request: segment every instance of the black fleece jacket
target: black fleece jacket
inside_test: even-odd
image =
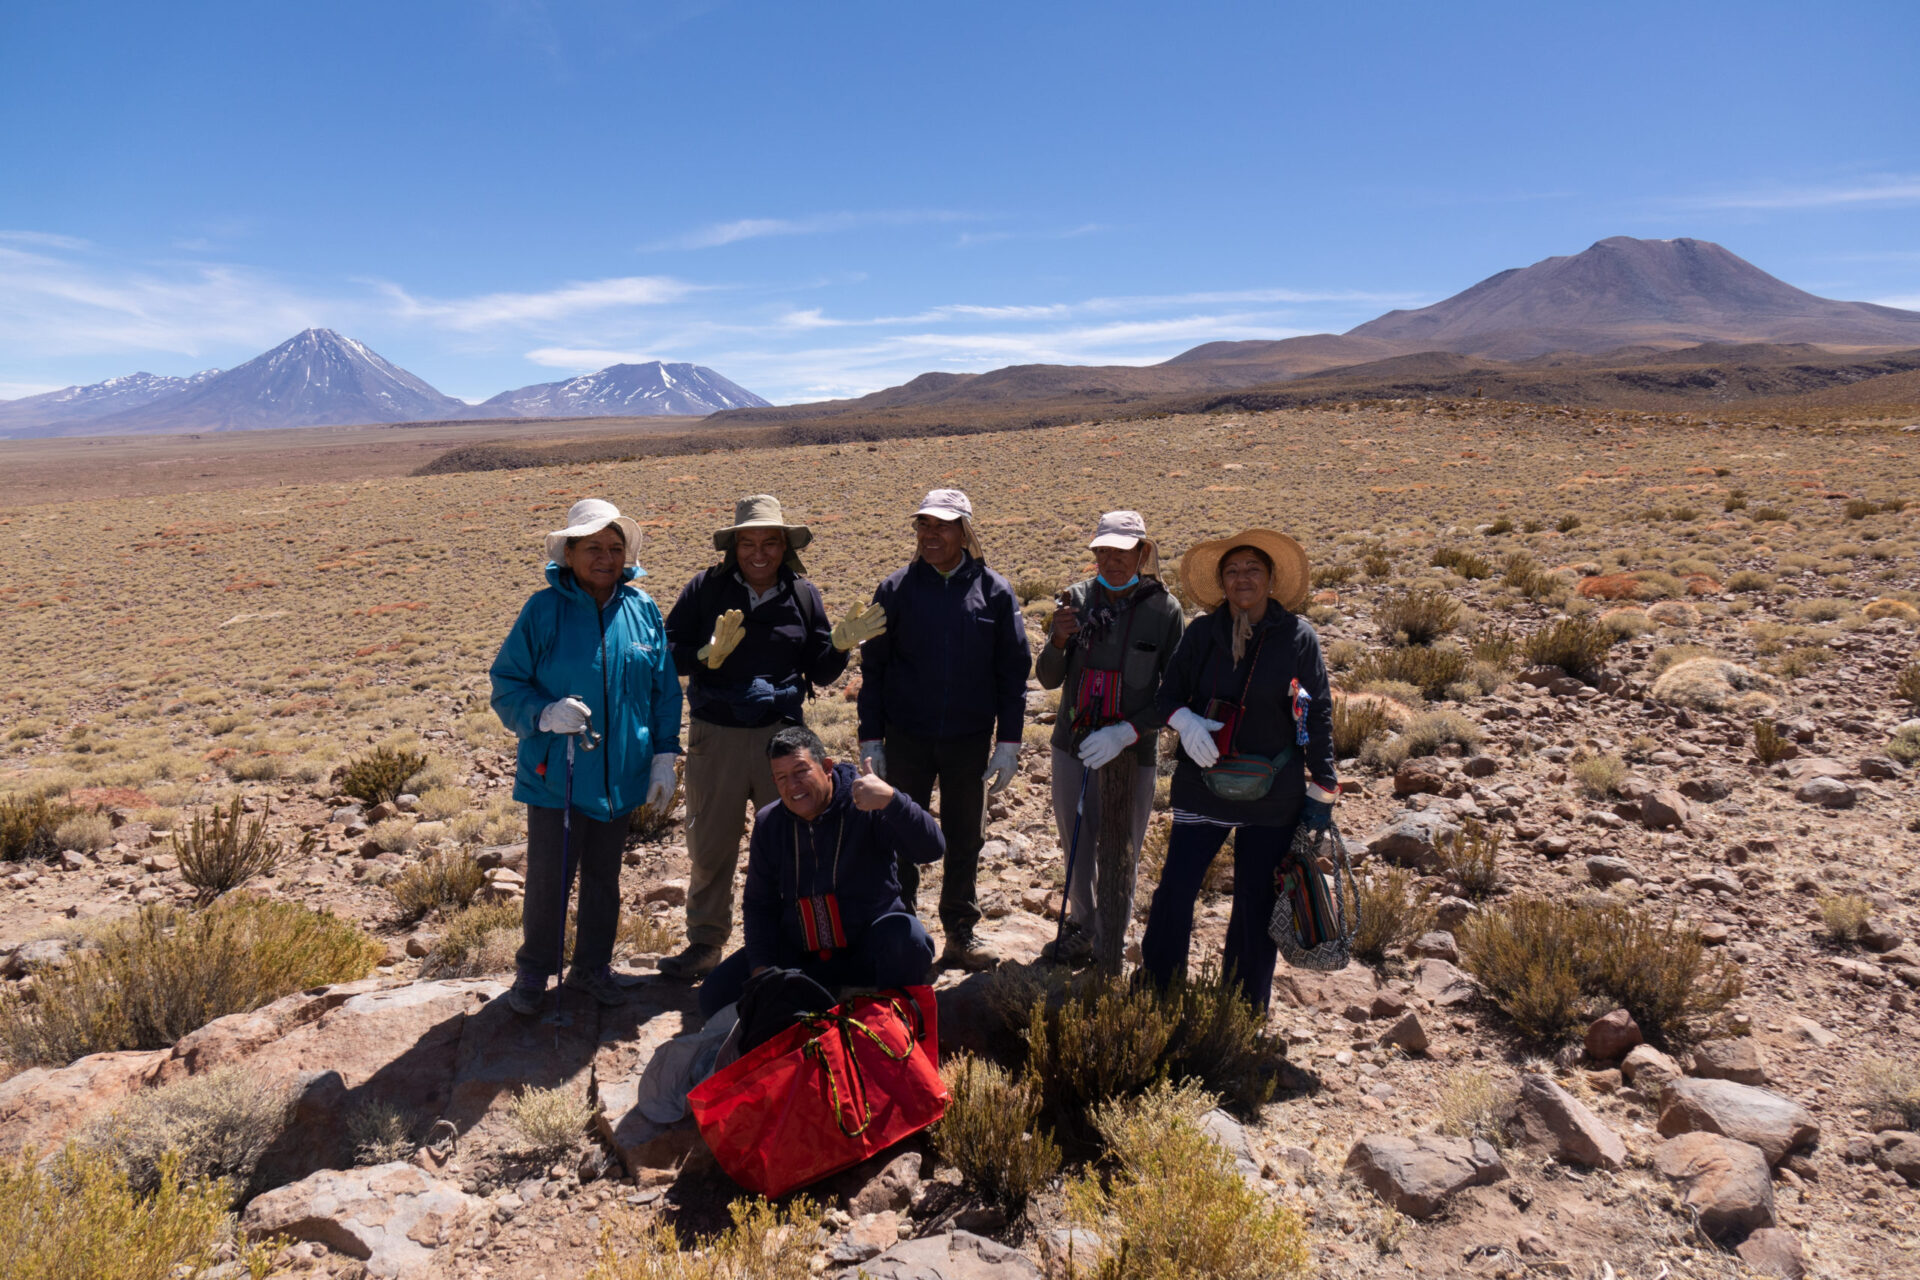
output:
[[[664,622],[677,671],[687,675],[689,712],[693,718],[728,727],[761,727],[744,723],[722,695],[742,690],[757,676],[777,686],[803,682],[817,687],[829,684],[845,670],[850,656],[833,648],[825,606],[815,585],[783,566],[773,597],[752,608],[748,590],[730,559],[695,574],[683,589]],[[696,655],[711,639],[717,618],[728,609],[740,609],[746,617],[742,641],[717,670],[710,670]]]

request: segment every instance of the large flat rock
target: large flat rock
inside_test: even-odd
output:
[[[1422,1135],[1412,1136],[1374,1135],[1362,1138],[1351,1150],[1344,1168],[1395,1210],[1415,1218],[1426,1218],[1438,1213],[1450,1197],[1467,1187],[1495,1184],[1509,1175],[1495,1148],[1485,1140]]]
[[[1818,1124],[1804,1106],[1769,1090],[1728,1080],[1680,1078],[1669,1083],[1663,1093],[1657,1132],[1666,1137],[1695,1132],[1720,1134],[1759,1147],[1771,1166],[1777,1166],[1791,1154],[1815,1145],[1820,1133]]]
[[[878,1256],[858,1265],[857,1274],[870,1280],[1022,1280],[1029,1277],[1038,1280],[1042,1273],[1025,1254],[964,1231],[956,1231],[900,1243]]]
[[[30,1146],[43,1155],[61,1146],[67,1137],[96,1112],[106,1109],[153,1082],[169,1052],[162,1050],[113,1052],[88,1055],[63,1068],[33,1068],[0,1083],[0,1157],[13,1158]]]
[[[487,1203],[463,1193],[457,1185],[436,1180],[409,1163],[396,1162],[358,1169],[324,1170],[255,1198],[243,1214],[242,1229],[255,1238],[277,1235],[317,1242],[364,1263],[367,1275],[392,1280],[423,1274],[432,1264],[434,1249],[453,1240],[454,1233]]]

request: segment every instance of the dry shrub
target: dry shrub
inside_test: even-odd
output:
[[[1031,604],[1034,600],[1053,597],[1059,588],[1055,580],[1044,575],[1021,575],[1013,584],[1014,591],[1023,606]]]
[[[1768,675],[1718,657],[1704,656],[1682,660],[1669,667],[1653,683],[1650,694],[1655,700],[1701,710],[1762,712],[1774,709],[1781,687],[1779,681]]]
[[[440,977],[484,976],[513,969],[515,954],[522,940],[522,906],[517,900],[469,906],[449,919],[423,965],[423,976]]]
[[[1760,571],[1748,569],[1736,571],[1726,579],[1725,587],[1728,592],[1745,594],[1750,593],[1763,593],[1771,591],[1776,583],[1772,575]]]
[[[1839,655],[1832,649],[1821,646],[1802,646],[1791,649],[1770,664],[1771,673],[1788,680],[1798,680],[1837,660]]]
[[[1599,616],[1599,624],[1618,640],[1629,640],[1645,633],[1653,627],[1648,613],[1636,607],[1629,606],[1607,610]]]
[[[631,1246],[618,1247],[612,1223],[602,1227],[595,1264],[584,1280],[812,1280],[811,1265],[821,1233],[821,1212],[803,1195],[777,1210],[762,1199],[736,1200],[729,1207],[733,1226],[712,1236],[697,1236],[684,1247],[672,1225],[657,1217],[648,1217],[632,1235]]]
[[[238,1201],[257,1189],[251,1182],[261,1159],[281,1134],[289,1118],[295,1094],[289,1081],[263,1085],[254,1071],[242,1065],[229,1065],[170,1084],[145,1090],[84,1128],[78,1140],[83,1146],[106,1153],[126,1175],[130,1188],[144,1195],[159,1187],[164,1160],[170,1153],[178,1157],[180,1176],[195,1179],[227,1179]]]
[[[1762,764],[1769,766],[1788,757],[1791,747],[1789,739],[1780,732],[1774,721],[1765,717],[1756,719],[1751,723],[1755,754]]]
[[[1351,667],[1343,683],[1353,689],[1381,682],[1403,683],[1414,686],[1426,697],[1438,698],[1444,696],[1447,690],[1467,677],[1472,670],[1472,656],[1465,651],[1452,645],[1427,646],[1411,645],[1370,652]]]
[[[666,837],[672,829],[672,815],[682,796],[685,764],[685,756],[675,756],[675,781],[673,790],[661,805],[642,804],[633,811],[629,821],[629,831],[643,842],[656,842]]]
[[[1460,548],[1442,547],[1433,553],[1430,563],[1435,567],[1448,568],[1463,578],[1477,580],[1489,578],[1493,572],[1492,564],[1484,557]]]
[[[1901,727],[1889,740],[1884,750],[1888,756],[1904,764],[1910,765],[1920,761],[1920,727]]]
[[[64,1064],[86,1054],[110,1050],[162,1048],[218,1017],[253,1010],[292,992],[361,978],[372,972],[385,949],[347,922],[300,905],[235,895],[193,914],[157,905],[99,930],[96,946],[74,953],[66,966],[39,974],[31,995],[0,993],[0,1047],[12,1062]]]
[[[415,812],[420,818],[430,821],[448,821],[466,812],[472,804],[472,795],[465,788],[448,786],[430,788],[420,795]]]
[[[55,840],[61,848],[84,852],[94,852],[104,848],[111,842],[111,821],[106,815],[98,813],[80,813],[68,818],[60,824],[55,833]]]
[[[1864,616],[1870,620],[1878,620],[1892,618],[1909,624],[1920,623],[1920,609],[1905,601],[1897,599],[1882,597],[1871,601],[1863,610]]]
[[[236,795],[226,813],[216,809],[196,817],[185,835],[175,834],[170,842],[174,856],[178,859],[183,880],[194,887],[204,900],[232,890],[252,877],[270,875],[279,864],[285,851],[282,841],[267,834],[267,810],[249,819],[243,813],[242,799]],[[315,847],[315,836],[310,832],[303,835],[297,853],[306,857]]]
[[[1460,619],[1460,605],[1447,592],[1433,587],[1416,587],[1383,599],[1374,607],[1374,617],[1382,638],[1391,645],[1427,645],[1452,631]]]
[[[135,1188],[111,1156],[72,1145],[43,1164],[31,1150],[0,1166],[0,1274],[11,1280],[161,1280],[203,1276],[231,1256],[250,1277],[265,1277],[284,1242],[277,1239],[239,1246],[235,1257],[230,1187],[220,1181],[194,1181],[183,1176],[177,1156],[162,1158],[153,1187],[145,1193]]]
[[[1311,585],[1317,589],[1335,588],[1343,585],[1352,579],[1357,570],[1355,565],[1345,562],[1315,566],[1311,571],[1310,576]]]
[[[1898,1116],[1906,1130],[1920,1129],[1920,1067],[1911,1058],[1901,1059],[1872,1056],[1865,1061],[1861,1070],[1861,1101],[1875,1112],[1890,1112]]]
[[[57,830],[78,812],[69,806],[55,804],[45,792],[37,791],[26,795],[0,797],[0,860],[9,861],[52,858],[62,848],[56,837]]]
[[[1436,1132],[1448,1136],[1477,1138],[1504,1146],[1509,1139],[1501,1118],[1508,1109],[1510,1091],[1502,1088],[1488,1071],[1472,1068],[1461,1068],[1450,1073],[1442,1084],[1434,1106]]]
[[[1562,534],[1572,533],[1580,527],[1582,522],[1579,516],[1572,514],[1567,514],[1560,517],[1555,524],[1555,530]]]
[[[463,851],[435,855],[408,868],[388,886],[404,921],[417,920],[435,909],[468,907],[486,882],[484,872],[473,858]]]
[[[1829,941],[1839,945],[1853,945],[1858,942],[1866,924],[1872,914],[1872,904],[1861,896],[1849,894],[1823,896],[1818,903],[1824,932]]]
[[[1831,622],[1843,617],[1853,607],[1851,602],[1842,598],[1827,597],[1796,601],[1792,607],[1794,615],[1804,620],[1814,622]]]
[[[383,1101],[375,1100],[363,1104],[347,1116],[347,1127],[356,1165],[368,1166],[408,1159],[416,1148],[417,1117],[407,1110]]]
[[[1894,690],[1895,696],[1916,712],[1920,712],[1920,663],[1910,663],[1897,674]]]
[[[1467,897],[1478,900],[1488,897],[1504,885],[1504,877],[1500,867],[1499,852],[1503,837],[1501,830],[1486,827],[1474,819],[1465,819],[1457,832],[1437,844],[1436,850],[1442,869]]]
[[[408,782],[428,764],[425,756],[409,750],[392,748],[383,745],[364,756],[356,758],[334,771],[331,780],[339,791],[369,804],[390,803],[406,790]]]
[[[528,1085],[522,1087],[507,1104],[506,1115],[523,1154],[549,1161],[567,1152],[585,1133],[594,1116],[595,1107],[584,1095],[578,1096],[563,1086],[549,1089]]]
[[[394,816],[376,823],[369,831],[369,838],[383,852],[405,852],[414,848],[420,841],[416,829],[418,822],[410,816]]]
[[[1460,712],[1440,709],[1416,714],[1396,737],[1370,743],[1363,752],[1363,759],[1384,768],[1396,768],[1408,758],[1434,755],[1443,744],[1457,744],[1467,751],[1477,747],[1484,738],[1480,726]]]
[[[1618,1006],[1626,1008],[1650,1039],[1678,1042],[1695,1037],[1709,1018],[1740,994],[1743,980],[1735,964],[1710,955],[1697,930],[1673,920],[1661,925],[1625,907],[1522,898],[1469,917],[1459,934],[1463,964],[1481,980],[1488,994],[1527,1038],[1552,1045],[1568,1040],[1596,1016]]]
[[[1071,1183],[1067,1196],[1069,1217],[1100,1235],[1109,1251],[1088,1273],[1103,1280],[1139,1277],[1155,1280],[1274,1280],[1311,1274],[1307,1226],[1297,1209],[1275,1204],[1241,1177],[1232,1158],[1193,1118],[1188,1100],[1166,1098],[1164,1084],[1143,1098],[1102,1105],[1092,1116],[1116,1166],[1110,1179],[1090,1174]]]
[[[616,942],[630,955],[661,955],[677,950],[680,942],[680,933],[668,919],[639,911],[624,913],[619,925]]]
[[[1332,714],[1332,736],[1336,759],[1346,759],[1356,756],[1368,741],[1391,732],[1392,722],[1380,700],[1366,696],[1345,695],[1335,698]]]
[[[1603,753],[1577,762],[1570,768],[1570,774],[1585,794],[1596,799],[1618,794],[1629,773],[1627,764],[1618,754]]]
[[[1434,915],[1430,904],[1430,891],[1418,883],[1418,878],[1412,871],[1400,868],[1382,868],[1358,882],[1359,926],[1352,945],[1355,956],[1368,963],[1378,963],[1392,950],[1432,928]]]
[[[966,1053],[949,1060],[940,1073],[952,1100],[931,1136],[938,1151],[982,1197],[1002,1207],[1012,1216],[1024,1208],[1028,1198],[1060,1171],[1060,1148],[1037,1123],[1043,1100],[1027,1080],[1016,1081],[997,1065]]]
[[[1683,601],[1675,600],[1663,600],[1648,607],[1645,614],[1650,621],[1664,627],[1683,629],[1699,626],[1702,619],[1698,608]]]
[[[1616,637],[1596,621],[1586,617],[1564,617],[1529,635],[1521,648],[1529,664],[1557,666],[1571,675],[1591,683],[1599,676]]]

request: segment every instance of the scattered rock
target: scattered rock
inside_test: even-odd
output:
[[[1585,859],[1586,870],[1595,883],[1604,886],[1630,879],[1636,879],[1637,875],[1631,864],[1622,858],[1609,855],[1594,855]]]
[[[1341,969],[1328,972],[1286,969],[1275,975],[1275,991],[1280,1000],[1296,1007],[1313,1007],[1329,1012],[1337,1012],[1353,1004],[1370,1009],[1373,999],[1380,989],[1380,980],[1375,971],[1365,965],[1350,963]]]
[[[1706,1040],[1693,1050],[1690,1074],[1698,1078],[1728,1080],[1747,1085],[1765,1085],[1768,1079],[1767,1065],[1759,1046],[1750,1036]]]
[[[1892,1130],[1877,1134],[1873,1140],[1875,1163],[1897,1174],[1911,1186],[1920,1187],[1920,1134],[1906,1131]]]
[[[1414,993],[1441,1008],[1457,1006],[1473,1001],[1479,989],[1469,976],[1449,961],[1429,958],[1420,960],[1414,967],[1413,980]]]
[[[58,1149],[70,1133],[96,1112],[113,1105],[153,1082],[169,1050],[96,1053],[82,1058],[63,1068],[32,1068],[0,1083],[0,1158],[11,1159],[30,1146],[43,1153]]]
[[[1815,776],[1800,784],[1793,793],[1797,800],[1830,809],[1847,809],[1853,807],[1857,798],[1854,789],[1838,778],[1823,776]]]
[[[1678,788],[1681,795],[1691,800],[1707,803],[1713,803],[1724,799],[1732,793],[1732,785],[1721,778],[1706,777],[1688,779],[1681,782]]]
[[[1668,1083],[1663,1093],[1657,1131],[1664,1137],[1696,1132],[1721,1134],[1758,1147],[1765,1155],[1769,1164],[1777,1166],[1794,1152],[1809,1148],[1818,1140],[1820,1129],[1810,1113],[1800,1104],[1768,1090],[1727,1080],[1682,1078]]]
[[[1604,1062],[1622,1059],[1643,1041],[1642,1031],[1627,1010],[1618,1009],[1594,1021],[1587,1029],[1584,1039],[1586,1051],[1591,1058]]]
[[[899,1243],[873,1259],[860,1264],[860,1275],[867,1280],[1037,1280],[1042,1274],[1026,1255],[966,1231],[957,1230]]]
[[[1435,758],[1428,757],[1413,757],[1402,762],[1396,771],[1393,782],[1393,794],[1398,797],[1420,794],[1438,794],[1445,790],[1448,782],[1448,773]]]
[[[1684,1184],[1683,1203],[1695,1214],[1704,1233],[1717,1240],[1775,1224],[1774,1190],[1766,1157],[1756,1146],[1717,1134],[1697,1132],[1681,1135],[1661,1144],[1654,1153],[1655,1168],[1665,1177]]]
[[[1780,1280],[1803,1280],[1806,1274],[1805,1258],[1797,1237],[1788,1231],[1773,1227],[1763,1227],[1754,1231],[1736,1247],[1736,1253],[1756,1274]]]
[[[647,889],[643,895],[643,902],[648,904],[659,903],[672,907],[685,906],[690,882],[685,878],[676,878],[663,881]]]
[[[1436,845],[1456,835],[1459,828],[1438,811],[1429,810],[1419,812],[1403,811],[1390,818],[1386,826],[1372,835],[1367,842],[1367,853],[1400,866],[1423,867],[1437,865]]]
[[[1869,756],[1860,760],[1857,767],[1858,773],[1864,778],[1875,780],[1888,780],[1900,777],[1902,771],[1899,765],[1891,759],[1880,756]]]
[[[1683,826],[1692,816],[1692,810],[1686,799],[1677,791],[1669,789],[1658,789],[1641,799],[1639,818],[1643,825],[1649,829],[1669,829]]]
[[[1383,1047],[1397,1047],[1410,1054],[1420,1054],[1426,1052],[1430,1045],[1429,1038],[1417,1015],[1412,1012],[1408,1012],[1379,1037],[1378,1044]]]
[[[1682,1073],[1677,1063],[1668,1055],[1649,1045],[1642,1044],[1631,1050],[1622,1061],[1621,1070],[1624,1078],[1642,1092],[1658,1098],[1667,1084],[1682,1077]]]
[[[1555,1159],[1585,1167],[1617,1170],[1624,1167],[1628,1155],[1622,1140],[1579,1101],[1544,1074],[1526,1072],[1521,1078],[1516,1118],[1530,1140],[1545,1148]]]
[[[1423,1135],[1414,1136],[1375,1135],[1364,1137],[1351,1149],[1344,1168],[1398,1212],[1422,1219],[1437,1213],[1451,1196],[1467,1187],[1489,1185],[1509,1176],[1495,1148],[1484,1140]]]
[[[889,1210],[858,1216],[844,1236],[829,1249],[827,1259],[829,1267],[844,1267],[867,1261],[896,1244],[899,1238],[899,1220],[896,1212]]]
[[[921,1183],[922,1155],[916,1151],[907,1151],[895,1156],[877,1173],[861,1187],[848,1197],[848,1212],[857,1217],[889,1211],[904,1212],[910,1205]]]
[[[456,1184],[434,1180],[410,1163],[395,1162],[363,1168],[321,1171],[255,1198],[247,1207],[240,1225],[253,1238],[280,1235],[315,1242],[363,1262],[368,1276],[391,1278],[421,1274],[430,1266],[434,1249],[453,1240],[458,1229],[487,1203],[464,1193]]]
[[[1446,930],[1435,930],[1423,934],[1406,944],[1406,953],[1409,958],[1430,958],[1442,960],[1455,965],[1459,960],[1459,952],[1455,936]]]
[[[1493,776],[1500,770],[1500,763],[1495,757],[1484,755],[1477,755],[1467,758],[1462,768],[1467,777],[1482,778]]]

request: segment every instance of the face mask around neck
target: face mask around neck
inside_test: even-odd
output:
[[[1103,574],[1097,574],[1096,579],[1103,587],[1112,592],[1123,592],[1136,586],[1141,580],[1141,576],[1137,573],[1124,584],[1115,584],[1107,580]]]

